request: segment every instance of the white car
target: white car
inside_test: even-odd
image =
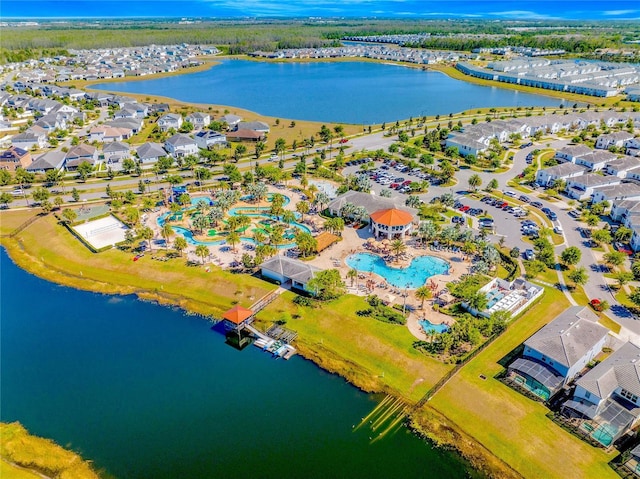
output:
[[[11,192],[11,195],[15,196],[19,196],[24,194],[24,191],[20,189],[16,189]]]
[[[511,197],[516,197],[516,193],[512,191],[506,191],[505,190],[504,195]]]
[[[278,161],[279,159],[278,155],[274,154],[270,156],[269,161]]]

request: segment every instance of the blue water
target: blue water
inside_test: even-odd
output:
[[[438,333],[442,333],[447,331],[450,329],[449,326],[443,323],[441,324],[434,324],[429,321],[425,319],[426,320],[420,320],[418,321],[424,331],[428,334],[432,332]]]
[[[299,357],[277,361],[253,346],[240,352],[224,344],[224,337],[205,320],[173,309],[139,301],[132,297],[112,297],[61,287],[25,273],[13,264],[2,249],[0,256],[1,327],[0,348],[1,376],[0,421],[21,421],[32,433],[52,439],[79,452],[95,466],[120,479],[235,478],[277,477],[282,478],[391,478],[461,479],[468,477],[463,464],[452,454],[434,449],[404,429],[371,445],[369,428],[352,429],[375,405],[379,398],[362,393],[337,376],[325,372]]]
[[[562,100],[495,87],[480,86],[451,78],[441,73],[393,65],[355,61],[292,63],[224,59],[221,64],[206,71],[157,79],[102,84],[92,87],[102,90],[165,96],[188,102],[235,106],[273,117],[369,125],[427,115],[446,114],[483,107],[520,106],[558,106]]]
[[[407,268],[395,268],[388,266],[382,258],[376,255],[368,253],[358,253],[348,256],[345,263],[350,267],[362,272],[372,272],[381,276],[391,285],[400,288],[417,288],[425,284],[425,281],[431,276],[448,273],[449,265],[446,261],[436,257],[430,256],[421,256],[413,259]]]

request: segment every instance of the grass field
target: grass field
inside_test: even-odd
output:
[[[452,368],[415,350],[411,345],[415,339],[406,327],[381,322],[371,318],[356,316],[355,311],[368,307],[363,298],[347,295],[316,309],[296,306],[292,303],[293,293],[286,293],[259,314],[258,319],[269,325],[273,320],[281,317],[285,310],[295,319],[289,320],[286,326],[298,332],[299,336],[296,344],[305,357],[309,357],[323,368],[345,377],[362,389],[369,391],[385,391],[415,401]]]
[[[428,404],[451,421],[464,432],[478,441],[526,478],[598,478],[602,479],[619,477],[606,465],[612,456],[587,444],[562,429],[544,415],[549,411],[542,405],[529,399],[506,386],[493,377],[504,369],[498,362],[542,326],[570,305],[562,293],[548,287],[540,303],[520,318],[496,341],[471,361],[438,392]]]
[[[3,238],[2,243],[19,266],[45,279],[76,288],[112,294],[137,294],[142,297],[170,303],[200,314],[219,317],[235,301],[247,306],[276,287],[257,278],[246,275],[235,275],[211,265],[212,273],[207,273],[201,266],[187,266],[184,259],[177,258],[166,262],[153,261],[148,254],[137,262],[132,261],[132,254],[113,249],[99,254],[92,253],[86,248],[62,226],[58,224],[52,214],[33,223],[14,238]],[[8,211],[1,214],[3,224],[19,224],[24,220],[23,212]]]
[[[77,454],[66,450],[49,440],[30,435],[20,423],[0,423],[0,436],[2,440],[0,444],[0,476],[4,479],[26,479],[48,477],[66,479],[96,479],[100,477],[91,468],[88,463],[84,462]],[[19,467],[9,464],[8,462],[15,464]],[[39,472],[47,475],[43,477]]]

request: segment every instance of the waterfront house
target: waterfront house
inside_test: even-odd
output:
[[[585,420],[581,427],[594,439],[607,447],[624,434],[636,424],[640,415],[640,348],[632,343],[627,342],[616,351],[577,380],[575,389],[571,398],[563,404],[562,410],[565,415]]]
[[[167,139],[164,145],[165,149],[174,157],[193,155],[198,153],[198,147],[195,141],[190,136],[178,133]]]
[[[240,131],[243,130],[248,130],[262,133],[266,134],[270,132],[269,126],[265,123],[260,121],[246,122],[241,121],[237,125],[236,130]]]
[[[182,125],[183,121],[182,115],[178,114],[169,113],[164,115],[158,119],[157,124],[159,128],[162,132],[166,132],[170,129],[178,130]]]
[[[215,131],[208,130],[204,130],[199,132],[194,135],[194,139],[198,147],[202,149],[209,149],[216,146],[223,147],[227,144],[227,139],[225,135]]]
[[[10,148],[0,153],[0,169],[6,170],[14,173],[18,167],[25,168],[32,163],[32,158],[30,152],[18,147],[12,146]]]
[[[43,174],[50,170],[62,170],[64,167],[66,157],[66,153],[58,150],[53,150],[45,153],[36,158],[30,165],[26,167],[26,170],[35,173]]]
[[[263,277],[275,281],[284,286],[290,286],[295,289],[308,291],[307,286],[308,283],[320,269],[300,260],[286,257],[282,255],[276,255],[262,263],[261,268],[261,273]]]
[[[191,122],[195,129],[199,129],[206,128],[211,122],[211,116],[207,113],[199,112],[195,112],[186,116],[185,120]]]
[[[220,122],[226,123],[229,129],[233,129],[242,121],[242,117],[235,115],[231,114],[227,114],[219,118]]]
[[[465,133],[452,133],[446,140],[445,147],[452,147],[457,148],[459,154],[466,157],[472,155],[477,156],[487,150],[487,145],[479,141],[477,138]]]
[[[266,139],[266,135],[264,133],[252,130],[237,130],[226,133],[226,138],[231,141],[262,141]]]
[[[155,143],[147,142],[137,148],[136,153],[139,160],[144,164],[154,163],[158,161],[159,159],[168,156],[166,151],[161,144]]]
[[[517,383],[529,390],[543,399],[547,400],[573,379],[602,351],[608,336],[608,329],[597,323],[598,317],[587,307],[573,306],[563,312],[525,341],[522,356],[511,363],[508,368],[508,376]]]

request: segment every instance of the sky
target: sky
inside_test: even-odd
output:
[[[0,0],[0,20],[15,19],[62,18],[113,18],[136,17],[195,18],[280,17],[326,17],[431,18],[471,18],[534,20],[570,19],[585,20],[617,20],[640,19],[640,3],[636,1],[598,0],[539,0],[523,2],[496,0],[322,0],[85,0]]]

